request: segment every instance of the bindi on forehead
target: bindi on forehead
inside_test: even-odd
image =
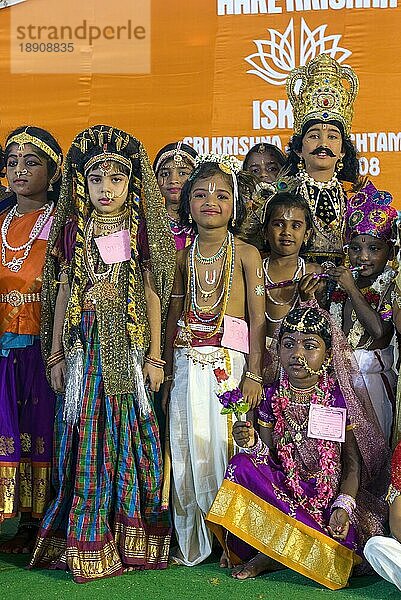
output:
[[[294,212],[292,208],[287,208],[283,213],[283,217],[284,219],[289,221],[290,220],[294,220]]]
[[[26,158],[33,157],[37,159],[37,160],[41,160],[41,157],[34,152],[35,151],[30,150],[29,152],[22,152],[18,151],[17,153],[10,153],[8,156],[8,158],[23,158],[28,159]]]
[[[279,220],[283,219],[288,221],[292,220],[301,222],[305,222],[305,216],[304,212],[301,208],[295,207],[277,207],[274,211],[271,217],[271,220]]]

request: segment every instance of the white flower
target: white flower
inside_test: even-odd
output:
[[[221,394],[231,391],[237,388],[238,386],[238,380],[231,376],[229,376],[228,379],[224,380],[219,383],[219,389],[218,393]]]

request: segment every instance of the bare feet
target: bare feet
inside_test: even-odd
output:
[[[284,566],[267,556],[259,552],[257,555],[246,563],[236,566],[232,572],[232,577],[241,580],[253,578],[266,571],[272,571],[285,568]]]
[[[231,562],[224,551],[223,552],[221,556],[219,564],[221,568],[232,568],[232,564]]]
[[[16,535],[12,538],[0,544],[0,553],[15,554],[29,554],[32,552],[35,545],[36,538],[38,531],[38,527],[22,524],[18,529]]]

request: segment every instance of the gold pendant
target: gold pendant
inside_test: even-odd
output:
[[[294,437],[295,441],[298,443],[300,443],[302,440],[302,434],[299,432],[297,432]]]

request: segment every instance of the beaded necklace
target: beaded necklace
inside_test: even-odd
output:
[[[213,337],[219,330],[222,324],[227,307],[231,291],[234,271],[235,259],[235,241],[232,233],[228,231],[225,243],[224,241],[226,255],[224,263],[224,276],[222,292],[217,302],[212,308],[216,308],[220,304],[220,309],[217,314],[207,318],[201,316],[199,312],[199,306],[196,300],[197,289],[196,280],[196,271],[195,260],[197,260],[196,254],[197,246],[194,242],[190,249],[188,257],[188,269],[187,296],[190,300],[190,307],[197,320],[202,323],[213,323],[213,329],[204,336],[198,336],[195,331],[191,329],[188,319],[188,310],[185,314],[185,328],[190,340],[193,336],[199,339],[208,339]]]
[[[168,217],[170,226],[173,236],[178,237],[182,235],[182,234],[191,235],[192,231],[193,231],[191,227],[182,225],[181,226],[180,222],[169,214],[168,213]]]
[[[48,222],[54,207],[54,203],[53,202],[40,209],[43,210],[38,217],[29,235],[28,241],[21,245],[15,247],[8,244],[7,239],[8,232],[13,216],[19,215],[16,204],[9,212],[5,218],[1,227],[2,250],[1,248],[2,262],[3,266],[7,267],[11,272],[19,272],[30,252],[34,242],[39,236],[44,226]],[[17,258],[14,255],[10,261],[6,261],[6,249],[14,253],[24,250],[22,257]]]
[[[223,274],[225,269],[225,265],[227,254],[223,258],[216,285],[210,290],[204,290],[200,283],[200,279],[198,269],[195,260],[195,268],[196,282],[201,296],[203,300],[207,300],[215,293],[216,293],[220,286]],[[218,303],[220,301],[217,301],[217,305]]]
[[[194,250],[197,261],[201,264],[208,265],[212,264],[217,261],[224,256],[228,244],[230,240],[230,235],[233,235],[228,231],[226,237],[218,250],[215,254],[210,257],[204,257],[201,253],[199,247],[199,235],[196,235],[194,242]]]
[[[295,460],[295,444],[291,440],[291,433],[288,428],[288,424],[292,430],[296,432],[294,438],[296,443],[302,443],[302,435],[300,431],[306,427],[308,420],[304,423],[294,425],[287,419],[288,406],[291,401],[291,391],[287,373],[281,370],[279,385],[272,398],[272,408],[275,418],[274,433],[279,437],[276,446],[277,454],[284,468],[287,486],[292,490],[297,500],[301,503],[308,503],[314,511],[320,511],[324,509],[334,494],[333,482],[336,469],[334,458],[336,454],[336,443],[321,439],[317,439],[319,467],[316,477],[316,485],[317,493],[315,497],[310,498],[306,497],[300,482],[299,468]],[[331,406],[332,392],[334,385],[334,379],[323,375],[314,387],[301,391],[309,394],[309,404],[319,404],[325,406]]]
[[[388,291],[395,277],[395,271],[387,265],[382,273],[381,273],[370,287],[359,290],[367,301],[376,312],[377,310],[383,320],[389,320],[391,317],[391,306],[385,305],[383,310],[381,310],[384,301]],[[353,324],[347,336],[348,343],[354,351],[357,348],[368,350],[374,339],[370,335],[367,341],[360,347],[360,341],[366,331],[364,327],[357,318],[354,310],[352,310],[351,317]],[[343,328],[343,314],[345,303],[348,297],[344,290],[336,288],[332,294],[329,312],[333,317],[341,329]]]
[[[298,296],[298,292],[297,285],[294,286],[294,292],[290,300],[286,301],[278,301],[273,298],[270,291],[275,284],[270,277],[268,271],[269,269],[270,257],[266,257],[263,262],[263,268],[265,275],[265,279],[268,284],[265,285],[266,293],[269,299],[274,305],[281,306],[292,304],[296,296]],[[299,277],[303,272],[305,264],[304,260],[300,257],[298,257],[297,264],[297,268],[293,277],[293,281],[299,278]]]
[[[114,285],[117,285],[120,268],[122,263],[115,263],[107,267],[106,270],[100,273],[96,272],[94,260],[92,252],[92,241],[94,238],[94,219],[90,218],[85,225],[84,234],[84,260],[90,280],[94,286],[107,281]]]
[[[297,267],[293,279],[295,285],[293,294],[289,301],[278,301],[273,298],[270,291],[273,287],[281,287],[279,283],[273,282],[268,273],[270,258],[266,257],[263,262],[263,268],[265,276],[265,288],[267,297],[274,305],[281,306],[290,305],[289,311],[295,307],[299,297],[298,288],[296,280],[299,279],[300,275],[304,275],[306,268],[304,259],[298,256]],[[265,310],[265,316],[268,321],[272,323],[280,323],[283,317],[278,319],[273,319]]]
[[[317,181],[312,177],[303,169],[296,175],[301,183],[300,188],[300,192],[309,205],[313,219],[313,224],[317,231],[331,244],[336,243],[339,234],[341,234],[343,225],[343,216],[345,209],[345,200],[343,188],[335,173],[329,181],[325,182]],[[326,197],[327,201],[331,205],[334,214],[334,218],[330,223],[326,223],[322,218],[317,215],[317,209],[322,195]],[[335,234],[338,229],[339,233]]]

